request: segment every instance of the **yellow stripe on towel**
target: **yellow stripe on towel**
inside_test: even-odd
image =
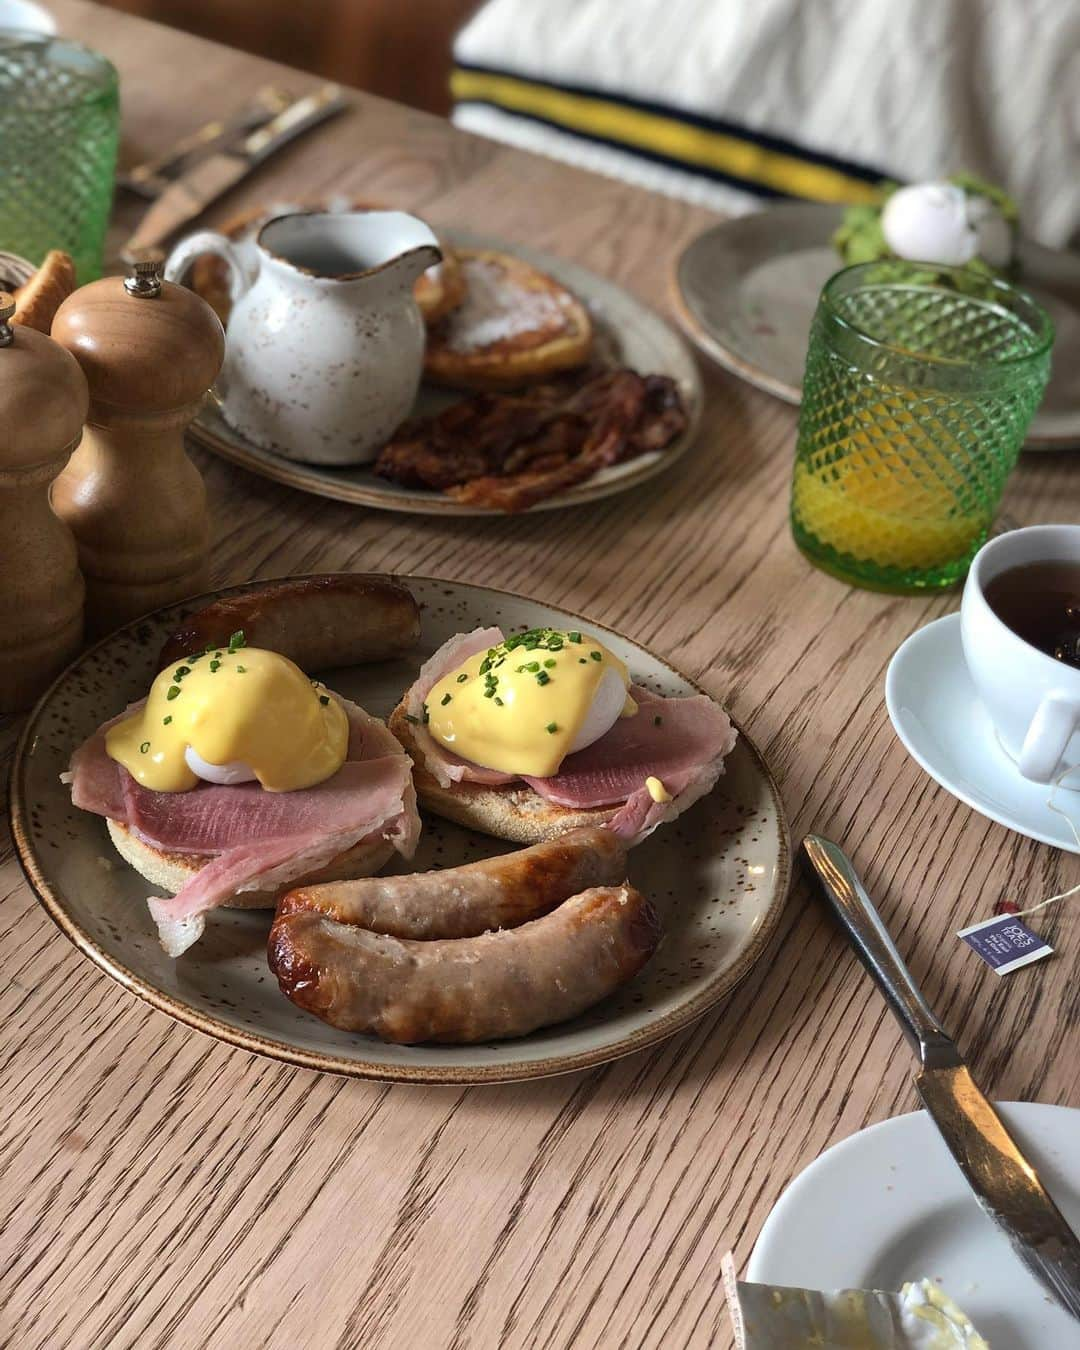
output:
[[[761,146],[738,136],[702,128],[665,115],[625,106],[594,96],[556,89],[515,77],[457,68],[451,75],[451,92],[457,101],[478,100],[498,106],[509,112],[535,116],[566,130],[659,155],[684,164],[709,169],[798,198],[836,203],[875,203],[881,198],[878,187],[829,167]]]

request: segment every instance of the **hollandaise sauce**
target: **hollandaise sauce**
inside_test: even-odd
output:
[[[106,752],[148,789],[176,793],[194,788],[200,780],[188,759],[214,766],[240,765],[268,791],[282,792],[310,787],[333,775],[345,760],[349,737],[348,719],[341,705],[283,655],[243,645],[242,634],[236,634],[228,646],[198,654],[162,671],[155,679],[143,708],[110,729],[106,736]]]
[[[637,706],[629,693],[629,675],[623,662],[589,634],[543,628],[516,634],[484,652],[480,652],[442,678],[429,693],[425,709],[429,731],[442,745],[475,764],[502,772],[537,777],[555,776],[565,756],[601,738],[619,718],[636,714]]]

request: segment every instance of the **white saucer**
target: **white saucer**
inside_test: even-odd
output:
[[[1063,1350],[1080,1345],[1080,1326],[1052,1300],[1014,1254],[1008,1242],[975,1201],[953,1159],[925,1111],[888,1120],[856,1134],[826,1151],[788,1186],[766,1221],[750,1259],[746,1279],[755,1282],[823,1289],[848,1287],[898,1290],[906,1280],[928,1277],[939,1283],[957,1301],[991,1345],[1016,1350]],[[998,1108],[1074,1230],[1080,1227],[1080,1111],[1046,1104],[1010,1103]]]
[[[909,637],[893,656],[886,675],[886,705],[896,733],[914,759],[945,789],[983,815],[1030,838],[1076,853],[1080,850],[1065,818],[1046,805],[1051,788],[1025,780],[999,743],[989,716],[977,696],[962,653],[959,613],[932,622]],[[1080,829],[1080,793],[1062,786],[1055,794],[1055,805],[1069,812]]]

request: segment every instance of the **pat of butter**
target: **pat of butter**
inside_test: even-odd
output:
[[[657,803],[664,803],[672,801],[672,797],[661,780],[654,776],[648,776],[645,781],[645,785],[653,801]]]
[[[853,1289],[824,1291],[738,1282],[730,1252],[722,1260],[723,1278],[735,1332],[736,1350],[906,1350],[990,1350],[987,1343],[955,1302],[928,1278],[906,1283],[899,1293]]]

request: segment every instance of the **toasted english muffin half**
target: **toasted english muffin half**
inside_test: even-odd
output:
[[[593,347],[593,326],[587,309],[575,296],[547,273],[512,255],[492,250],[462,248],[456,252],[465,277],[465,302],[429,331],[425,362],[425,379],[454,389],[503,390],[538,382],[587,363]]]
[[[231,908],[274,908],[281,895],[299,886],[371,876],[384,865],[394,852],[394,845],[385,839],[362,840],[321,868],[293,879],[272,890],[239,892],[224,906]],[[106,818],[106,825],[113,844],[122,857],[152,885],[175,894],[211,860],[214,856],[164,851],[138,838],[125,823]]]
[[[423,272],[414,284],[414,296],[426,325],[437,323],[463,302],[466,289],[464,274],[454,251],[440,237],[439,244],[443,256],[441,262]],[[213,254],[203,254],[194,260],[186,283],[214,309],[223,325],[227,326],[231,310],[228,270],[224,260]],[[311,211],[330,209],[328,203],[315,201],[303,207],[290,208],[261,205],[229,218],[218,231],[234,241],[252,234],[267,220],[290,209]],[[347,210],[362,211],[399,209],[355,198],[347,204]]]
[[[67,253],[59,250],[52,250],[46,256],[42,264],[28,281],[14,292],[16,310],[12,320],[14,324],[26,326],[48,335],[56,312],[60,305],[76,288],[76,276],[73,260]]]
[[[387,724],[414,762],[413,779],[420,805],[445,818],[478,832],[521,844],[532,844],[547,841],[578,827],[604,825],[615,816],[622,804],[582,809],[569,808],[548,801],[523,782],[497,787],[470,782],[455,783],[448,788],[442,786],[424,766],[423,756],[417,745],[403,702],[396,706]]]

